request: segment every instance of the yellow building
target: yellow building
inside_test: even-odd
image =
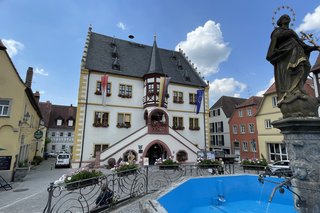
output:
[[[36,98],[31,89],[33,71],[30,67],[27,73],[26,82],[23,82],[18,73],[6,50],[6,48],[0,40],[0,175],[8,180],[12,180],[13,173],[17,167],[30,164],[34,157],[35,156],[43,156],[43,148],[44,136],[40,139],[35,139],[35,133],[39,128],[40,122],[42,118],[38,103],[40,97],[38,92]]]
[[[275,161],[286,160],[288,159],[286,146],[283,142],[283,136],[280,132],[280,130],[272,126],[272,122],[276,120],[282,119],[282,114],[277,106],[277,97],[275,85],[273,84],[265,93],[261,104],[256,117],[258,132],[258,137],[260,152],[269,162]]]

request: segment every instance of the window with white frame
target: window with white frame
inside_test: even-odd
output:
[[[62,148],[60,149],[65,150],[66,146],[67,145],[62,145]]]
[[[58,126],[62,126],[62,119],[58,118],[60,119],[57,119],[56,124]]]
[[[68,119],[68,126],[71,127],[73,126],[74,122],[71,118],[69,121]]]
[[[256,142],[257,141],[253,140],[251,142],[251,150],[252,152],[256,152],[257,151],[256,146]]]
[[[288,160],[287,149],[284,143],[268,143],[269,155],[270,162],[271,161],[277,162],[276,161]]]
[[[60,132],[60,137],[63,137],[64,133],[62,132]]]
[[[248,125],[249,131],[249,133],[254,133],[255,132],[254,128],[254,124],[253,123],[249,123]]]
[[[0,99],[0,116],[9,116],[10,112],[10,100],[4,99]]]
[[[217,132],[223,132],[224,131],[223,128],[223,122],[222,121],[220,122],[215,123],[217,124]]]
[[[252,108],[250,107],[248,108],[247,109],[247,116],[252,116]]]
[[[242,145],[243,151],[247,152],[248,150],[248,143],[245,141],[242,142],[243,147]]]
[[[183,92],[175,91],[173,91],[173,102],[176,103],[183,103]]]
[[[233,125],[233,134],[238,134],[238,125]]]
[[[97,95],[101,95],[102,93],[101,85],[101,81],[97,81],[96,85],[96,89],[95,94]],[[109,81],[107,84],[107,95],[110,96],[111,94],[111,84]]]
[[[189,104],[196,104],[196,94],[194,93],[189,93]]]
[[[240,127],[241,134],[245,134],[246,130],[245,129],[245,124],[241,124]]]
[[[277,107],[278,102],[277,97],[278,96],[273,96],[272,99],[272,105],[274,108]]]
[[[271,121],[270,119],[266,119],[264,122],[265,124],[265,128],[268,129],[272,128]]]
[[[72,135],[72,133],[70,132],[68,132],[68,137],[71,137]]]
[[[119,87],[119,95],[117,96],[121,97],[125,97],[130,98],[132,97],[132,86],[130,85],[120,84]]]
[[[55,137],[55,132],[52,132],[51,135],[53,137]]]
[[[238,111],[239,117],[243,117],[243,111],[241,110]]]

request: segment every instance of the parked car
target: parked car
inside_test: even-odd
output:
[[[290,161],[288,160],[284,160],[282,161],[278,161],[274,163],[270,164],[268,164],[267,171],[270,175],[277,176],[284,176],[291,177],[293,175],[292,171],[290,167]]]
[[[70,168],[71,166],[71,155],[69,154],[64,153],[62,154],[58,154],[58,155],[56,159],[55,168],[60,167],[66,167]]]
[[[48,152],[48,157],[54,158],[58,155],[54,152],[50,152],[49,154]]]

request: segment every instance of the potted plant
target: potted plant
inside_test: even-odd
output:
[[[97,184],[99,181],[99,177],[103,175],[104,174],[100,171],[93,169],[87,169],[83,168],[83,169],[77,171],[68,176],[64,176],[64,182],[66,185],[67,190],[72,190],[85,187],[91,185]]]
[[[213,168],[218,168],[220,166],[221,168],[221,162],[217,160],[207,159],[199,158],[197,161],[198,168],[204,169]]]
[[[130,162],[122,162],[118,165],[117,165],[111,170],[114,170],[119,177],[125,176],[133,174],[135,174],[138,168],[138,167],[134,162],[134,161]]]
[[[155,164],[158,165],[159,165],[159,170],[175,170],[179,169],[179,163],[175,161],[173,161],[173,159],[170,155],[169,159],[163,160],[162,159],[162,158],[157,159]]]
[[[241,165],[242,166],[244,170],[265,170],[265,167],[268,165],[266,160],[263,156],[262,159],[246,159],[242,160]]]

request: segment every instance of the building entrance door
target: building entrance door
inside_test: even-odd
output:
[[[153,145],[152,145],[147,152],[147,156],[149,159],[149,165],[154,165],[157,159],[162,158],[162,159],[166,159],[167,157],[167,152],[163,147],[163,146],[157,143]]]

